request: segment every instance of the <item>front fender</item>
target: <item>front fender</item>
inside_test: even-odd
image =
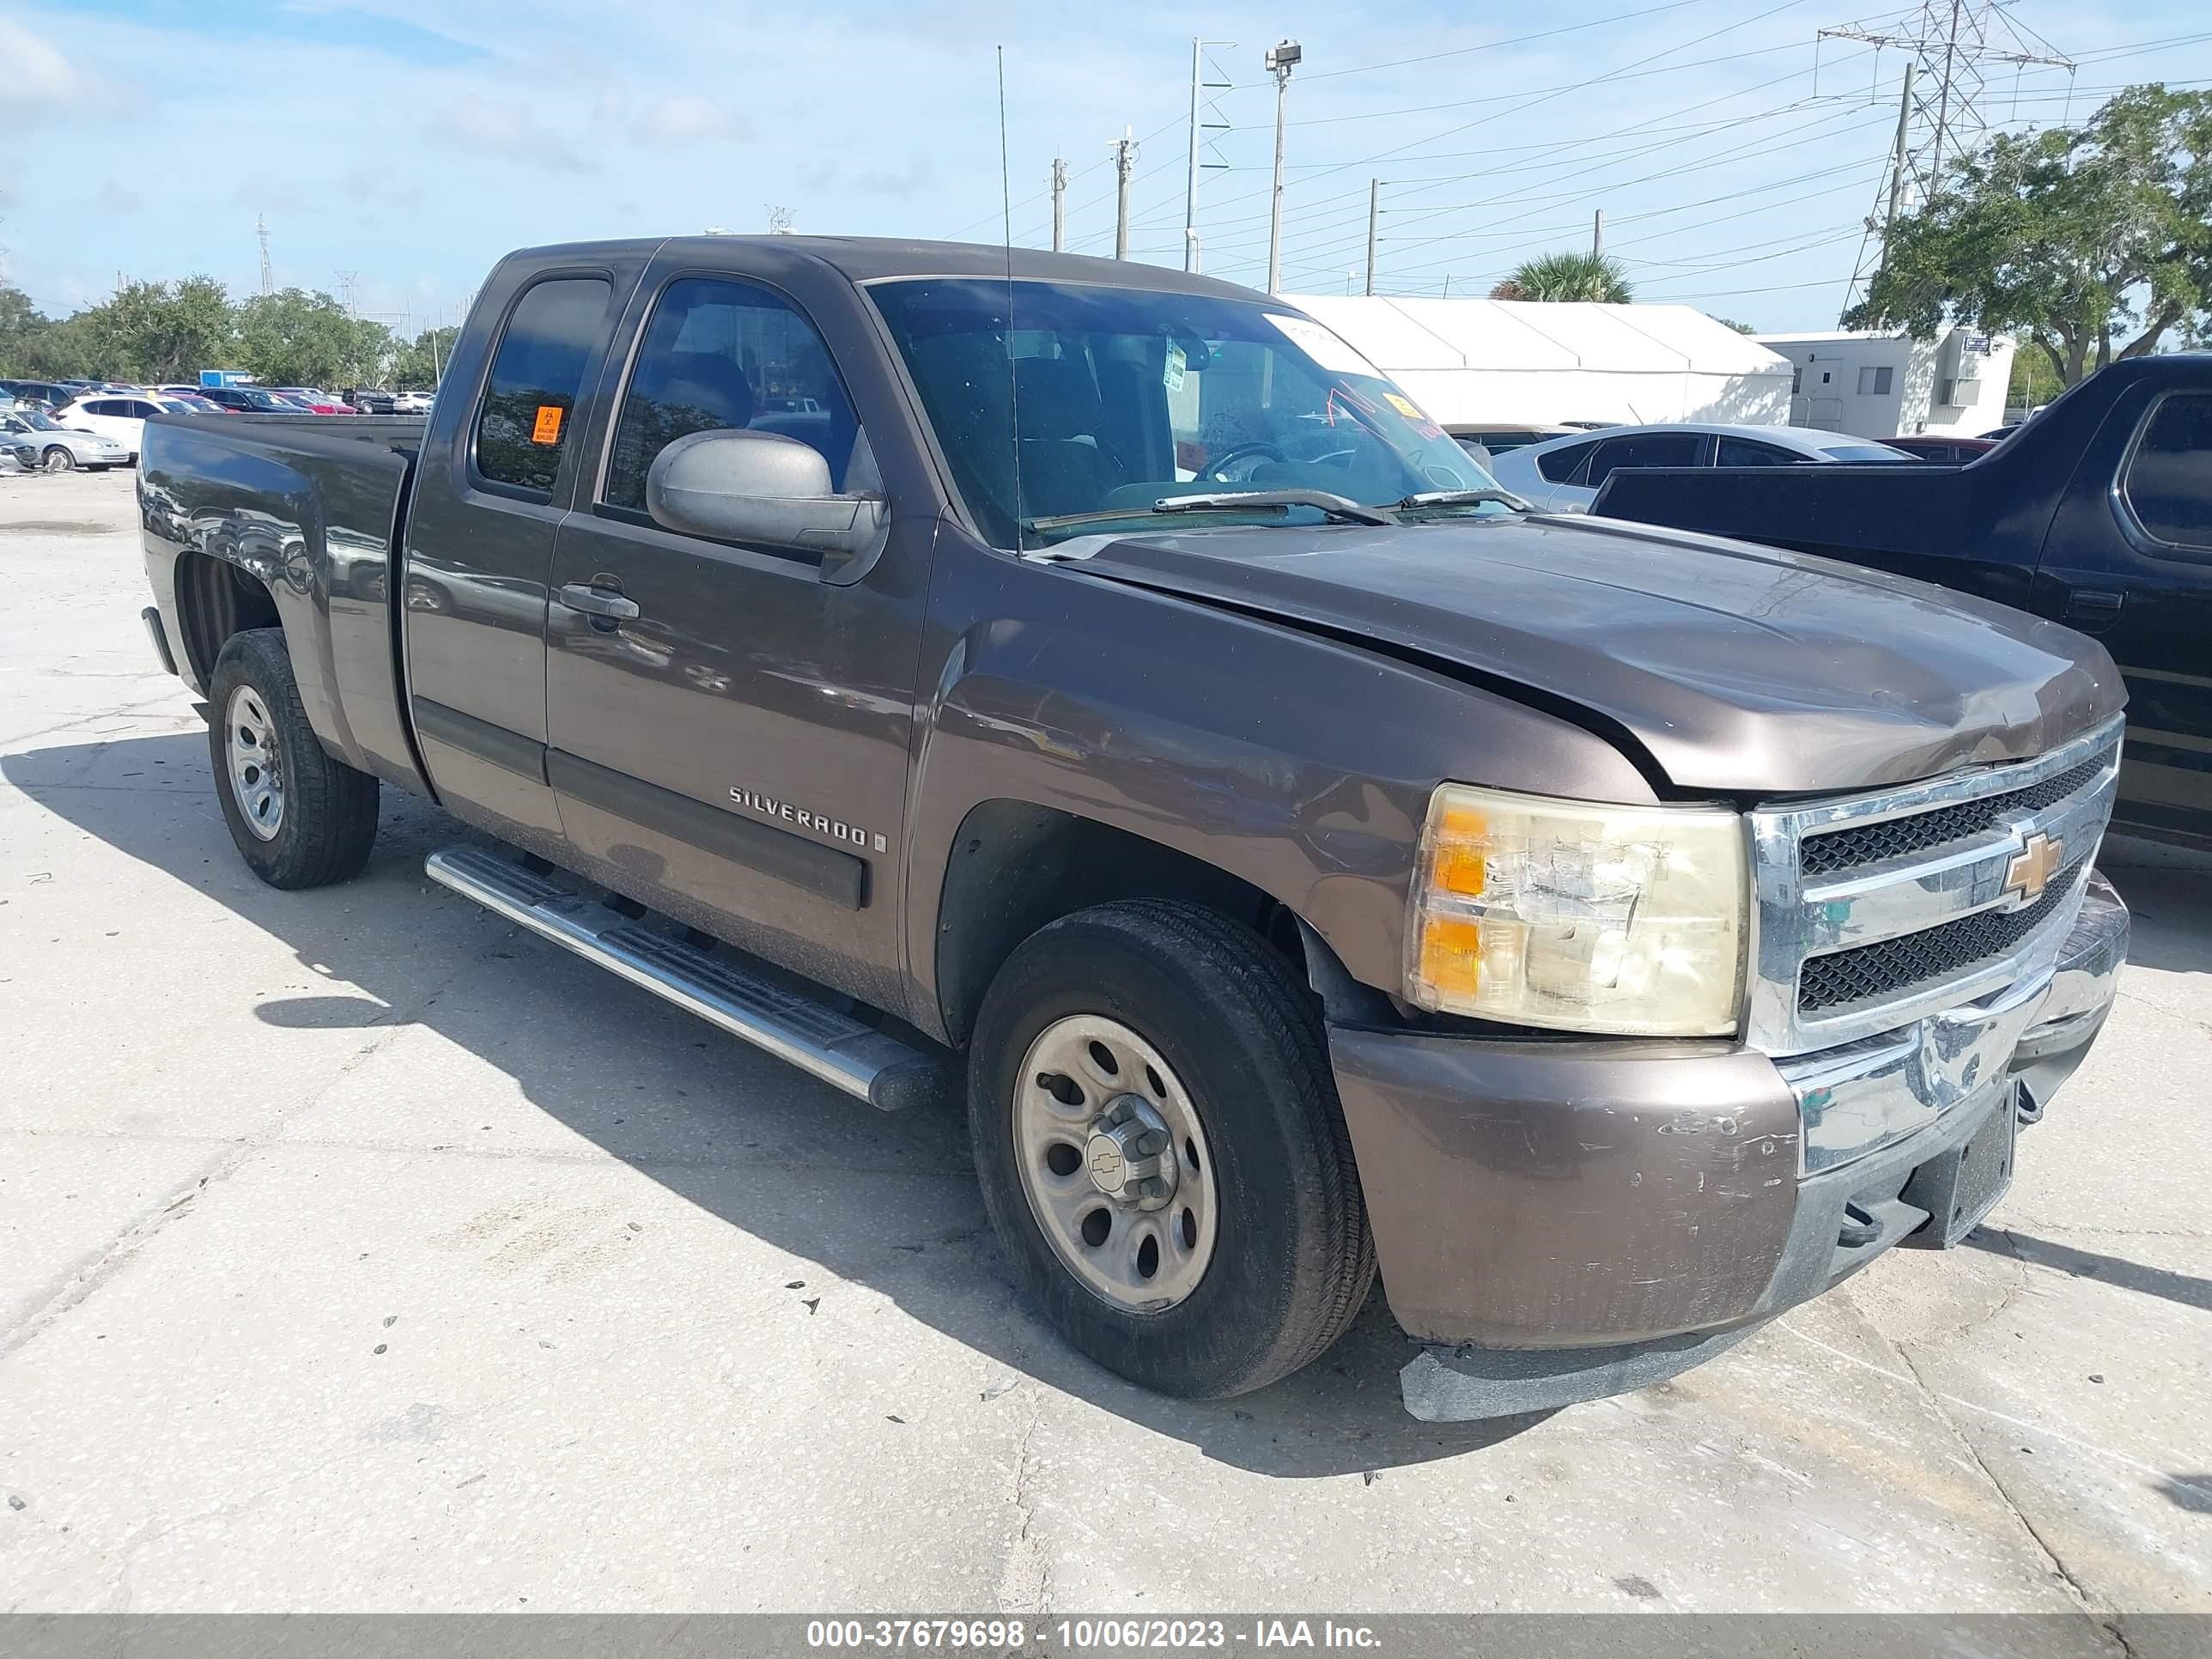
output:
[[[908,955],[918,1012],[943,1010],[935,949],[945,881],[961,823],[979,803],[1007,799],[1054,809],[1150,840],[1227,872],[1270,896],[1310,927],[1360,983],[1389,993],[1402,988],[1403,917],[1419,832],[1434,787],[1445,779],[1587,799],[1644,803],[1654,799],[1646,781],[1620,752],[1583,728],[1425,668],[1266,621],[1084,575],[1071,567],[1002,560],[985,620],[952,635],[942,657],[922,729],[908,850]]]

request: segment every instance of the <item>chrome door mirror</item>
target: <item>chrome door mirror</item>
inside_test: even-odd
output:
[[[827,461],[812,446],[781,434],[732,428],[698,432],[677,440],[662,449],[647,471],[645,495],[648,514],[660,526],[676,532],[810,551],[822,555],[827,566],[860,558],[876,548],[888,520],[888,505],[880,496],[834,494]]]

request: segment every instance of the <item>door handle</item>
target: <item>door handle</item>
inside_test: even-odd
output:
[[[2069,592],[2062,610],[2062,617],[2092,630],[2108,625],[2118,618],[2124,606],[2125,595],[2121,592],[2089,588],[2077,588]]]
[[[640,607],[635,602],[617,592],[587,584],[572,583],[562,586],[557,592],[556,598],[564,606],[592,617],[617,620],[631,620],[641,617]]]

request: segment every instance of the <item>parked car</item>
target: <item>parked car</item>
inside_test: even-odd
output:
[[[1736,537],[1889,570],[2021,607],[2097,637],[2116,659],[2130,696],[2126,753],[2115,822],[2137,835],[2212,847],[2212,354],[2168,354],[2114,362],[2069,391],[1974,465],[1961,469],[1838,467],[1785,477],[1658,472],[1616,475],[1595,510],[1614,516]]]
[[[273,389],[279,394],[317,414],[326,415],[350,414],[355,412],[352,407],[330,394],[313,387],[279,387]]]
[[[1996,447],[1997,441],[1988,438],[1914,434],[1901,435],[1881,441],[1885,446],[1899,450],[1911,459],[1932,464],[1969,465]]]
[[[31,447],[36,464],[47,471],[65,471],[79,467],[96,471],[126,464],[135,457],[124,445],[94,432],[68,428],[40,410],[21,409],[0,416],[0,434],[19,447]]]
[[[76,394],[74,391],[56,382],[15,379],[0,380],[0,390],[10,394],[18,405],[28,405],[51,410],[72,400]]]
[[[1588,510],[1607,477],[1616,470],[1655,467],[1766,467],[1815,463],[1905,461],[1903,452],[1863,439],[1792,427],[1714,425],[1686,423],[1615,427],[1530,445],[1498,458],[1492,470],[1499,483],[1540,508],[1573,512]]]
[[[0,472],[19,471],[30,472],[38,471],[39,454],[34,447],[9,439],[0,439],[0,461],[7,464],[0,468]]]
[[[1360,1311],[1376,1273],[1407,1342],[1401,1391],[1417,1417],[1496,1417],[1644,1386],[1708,1358],[1900,1243],[1958,1244],[2006,1188],[2019,1125],[2039,1119],[2112,1005],[2127,913],[2093,869],[2118,769],[2122,690],[2094,641],[2005,607],[1799,556],[1523,510],[1343,341],[1279,299],[1181,271],[1006,247],[768,235],[599,243],[512,254],[489,277],[429,422],[151,422],[140,490],[154,640],[209,709],[215,793],[241,858],[272,887],[312,888],[358,873],[375,836],[380,781],[429,798],[516,851],[460,836],[427,860],[434,881],[881,1109],[965,1094],[975,1163],[1009,1269],[1071,1344],[1143,1387],[1199,1398],[1253,1389],[1319,1357]],[[755,381],[817,402],[806,439],[763,429]],[[640,1027],[613,1001],[590,1014],[618,1039]]]
[[[263,387],[240,386],[203,386],[197,395],[234,413],[300,414],[307,412],[303,407]]]
[[[356,412],[367,414],[391,414],[396,412],[396,394],[388,390],[380,388],[357,388],[349,392],[348,400]]]
[[[1498,456],[1555,438],[1571,435],[1582,429],[1563,424],[1552,425],[1466,423],[1448,423],[1443,429],[1486,466]]]
[[[414,391],[393,393],[391,413],[404,415],[427,415],[432,410],[434,393]]]
[[[55,410],[52,418],[64,427],[95,433],[113,441],[125,451],[125,461],[136,461],[141,447],[141,434],[145,420],[157,414],[189,412],[175,401],[150,392],[126,394],[98,393],[82,397]]]

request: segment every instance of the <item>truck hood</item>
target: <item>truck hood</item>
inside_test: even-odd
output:
[[[2039,755],[2112,717],[2125,700],[2119,676],[2104,649],[2084,635],[2008,607],[1891,574],[1749,544],[1583,516],[1534,515],[1385,527],[1237,528],[1094,538],[1058,549],[1073,571],[1258,615],[1443,665],[1505,694],[1561,712],[1637,746],[1676,789],[1762,795],[1849,791],[1925,778],[1962,766]]]

